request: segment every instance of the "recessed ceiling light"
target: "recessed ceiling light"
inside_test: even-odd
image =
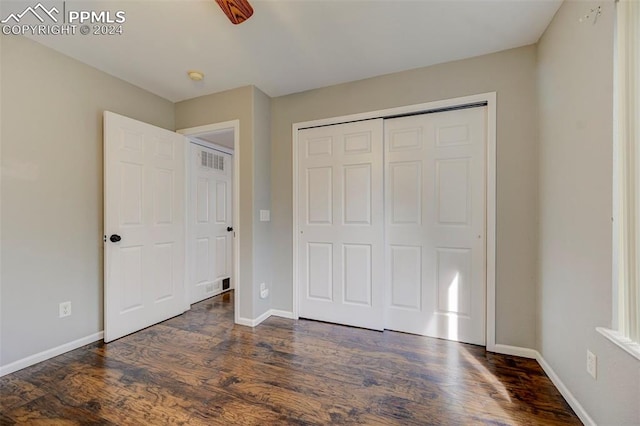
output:
[[[187,71],[187,73],[190,79],[194,81],[199,81],[203,80],[204,76],[204,75],[202,72],[198,71],[190,70],[192,71]]]

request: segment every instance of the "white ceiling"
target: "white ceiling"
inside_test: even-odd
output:
[[[38,36],[33,38],[43,44],[172,101],[178,101],[251,84],[255,85],[270,96],[278,96],[330,85],[489,53],[534,43],[538,40],[563,0],[421,0],[251,0],[255,13],[249,20],[238,26],[232,25],[213,0],[117,1],[98,0],[87,2],[67,0],[67,9],[81,4],[88,10],[126,11],[123,36]],[[191,69],[203,71],[206,79],[196,83],[187,78],[186,71]]]
[[[200,134],[191,138],[198,140],[209,142],[213,143],[217,145],[233,149],[234,147],[234,128],[224,129],[204,134]]]

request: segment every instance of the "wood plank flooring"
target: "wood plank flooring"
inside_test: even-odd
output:
[[[296,321],[272,317],[254,329],[233,324],[233,293],[227,293],[195,305],[185,314],[108,344],[96,343],[0,378],[0,424],[112,425],[211,425],[215,424],[268,425],[364,424],[369,425],[563,425],[580,424],[579,420],[534,360],[488,353],[481,347],[387,331],[383,333],[305,320]]]

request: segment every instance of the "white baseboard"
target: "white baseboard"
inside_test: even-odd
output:
[[[500,344],[496,344],[491,348],[487,348],[488,351],[502,354],[522,357],[532,359],[537,359],[538,355],[539,355],[537,351],[533,349],[513,346]]]
[[[289,311],[270,309],[255,319],[241,318],[238,319],[237,324],[245,326],[254,327],[258,325],[271,316],[275,316],[290,319],[295,319],[293,313]]]
[[[103,339],[103,331],[99,332],[41,352],[0,367],[0,377],[14,372],[46,360],[89,344]]]
[[[271,309],[271,315],[274,316],[290,319],[296,319],[293,313],[294,312],[288,311],[273,309]]]
[[[552,382],[556,387],[585,426],[596,426],[596,424],[584,408],[566,386],[555,372],[538,351],[533,349],[499,344],[487,348],[488,351],[508,355],[524,357],[536,360]]]
[[[258,325],[271,316],[271,310],[268,310],[254,320],[254,326],[256,326]]]
[[[256,325],[253,319],[245,318],[241,317],[237,319],[236,324],[244,326],[253,327]]]
[[[268,310],[255,319],[243,318],[242,317],[238,319],[237,324],[245,326],[254,327],[258,325],[271,316],[271,310]]]
[[[540,353],[536,351],[537,355],[536,359],[547,375],[568,403],[585,426],[596,426],[596,424],[584,408],[566,386]]]

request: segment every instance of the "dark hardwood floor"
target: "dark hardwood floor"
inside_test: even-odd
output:
[[[113,424],[117,425],[216,424],[267,425],[271,424],[460,425],[561,425],[580,424],[579,420],[534,360],[488,353],[481,347],[387,331],[383,333],[305,320],[296,321],[272,317],[254,329],[233,324],[233,293],[228,293],[197,304],[187,313],[109,344],[95,343],[4,377],[0,379],[0,424]]]

